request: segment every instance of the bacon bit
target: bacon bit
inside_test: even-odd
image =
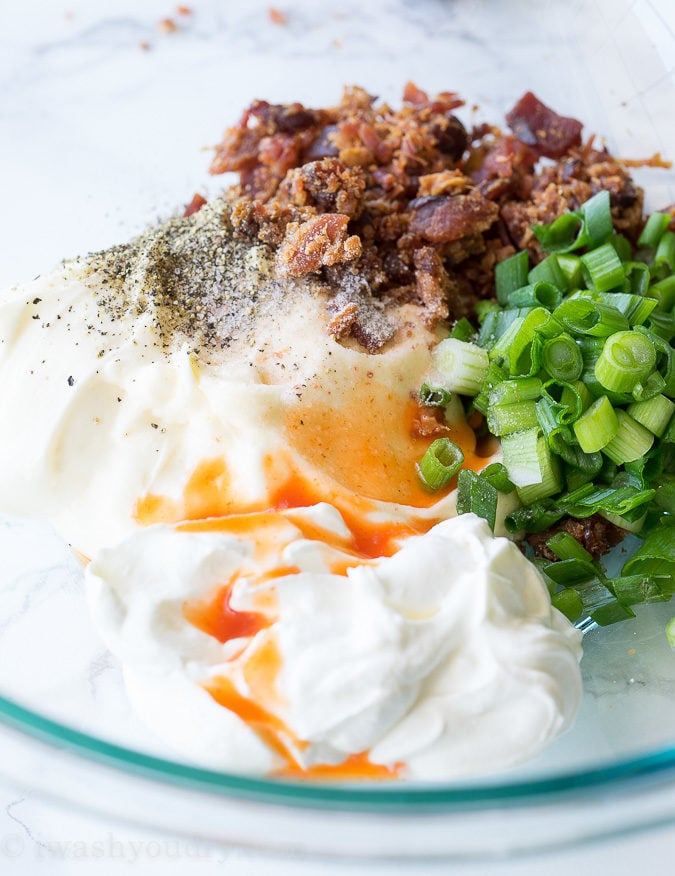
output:
[[[139,44],[139,48],[144,51],[146,51],[150,50],[151,46],[149,42],[145,41],[141,41]]]
[[[268,7],[268,17],[271,22],[276,25],[282,26],[287,23],[287,17],[284,12],[273,6]]]
[[[361,240],[356,236],[348,236],[347,231],[348,217],[341,214],[324,214],[310,219],[302,223],[291,223],[287,226],[285,236],[277,254],[277,265],[281,275],[298,277],[307,275],[325,265],[333,265],[354,260],[361,255]]]
[[[178,29],[178,25],[170,18],[164,18],[158,22],[158,28],[161,33],[167,34],[176,32]]]
[[[183,216],[188,217],[198,212],[208,201],[203,196],[198,193],[196,193],[188,205],[186,205]]]
[[[458,194],[467,192],[472,187],[471,182],[460,170],[448,170],[419,177],[418,197]]]
[[[410,232],[431,243],[445,243],[459,240],[468,234],[485,231],[494,223],[500,213],[498,207],[486,199],[478,189],[473,189],[469,193],[453,196],[432,196],[416,199],[411,202],[412,218],[410,225]]]
[[[191,15],[193,11],[190,7],[184,5],[180,5],[176,7],[176,14],[183,16],[187,16]]]
[[[412,438],[424,438],[437,437],[449,434],[453,430],[443,421],[444,413],[440,407],[427,406],[419,404],[417,414],[411,423],[410,434]]]
[[[616,161],[620,164],[626,167],[632,167],[636,168],[643,167],[649,167],[667,169],[672,168],[673,164],[672,162],[663,158],[660,152],[656,152],[651,157],[644,159],[631,159],[617,158]]]
[[[432,246],[424,246],[414,252],[413,259],[415,267],[415,276],[417,295],[425,307],[424,321],[430,328],[440,320],[447,318],[449,311],[447,301],[448,293],[451,287],[449,276],[437,251]]]
[[[427,93],[418,87],[412,82],[408,81],[404,87],[403,96],[403,101],[418,106],[422,106],[428,103],[429,97]]]
[[[555,159],[559,158],[572,147],[580,145],[582,124],[573,118],[560,116],[544,104],[531,92],[527,92],[506,116],[506,120],[516,137],[539,155]]]
[[[347,303],[333,316],[328,325],[328,332],[330,336],[339,339],[343,337],[348,336],[357,319],[358,311],[358,304],[352,301]]]

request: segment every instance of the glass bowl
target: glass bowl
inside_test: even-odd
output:
[[[112,244],[189,201],[194,191],[218,192],[224,180],[207,178],[203,151],[254,97],[319,105],[338,100],[343,83],[357,83],[395,103],[409,78],[429,91],[453,89],[467,98],[464,118],[495,121],[528,88],[561,113],[573,115],[604,136],[614,155],[645,158],[658,151],[672,158],[675,129],[672,33],[663,24],[667,4],[576,0],[566,3],[417,2],[335,3],[328,13],[307,0],[290,6],[284,26],[269,21],[266,4],[203,3],[175,35],[156,36],[151,3],[143,18],[105,20],[105,12],[82,8],[71,39],[50,39],[48,18],[40,34],[23,34],[8,62],[15,75],[3,98],[12,142],[1,147],[6,198],[17,207],[0,219],[8,254],[0,267],[2,283],[28,279],[63,257]],[[296,853],[403,860],[480,858],[568,845],[675,820],[675,659],[663,632],[674,607],[661,604],[642,607],[633,621],[587,633],[583,663],[585,697],[576,726],[533,762],[508,772],[463,784],[406,783],[344,785],[280,781],[215,773],[178,760],[130,714],[118,668],[91,628],[83,598],[81,565],[45,522],[2,519],[0,526],[0,774],[9,781],[91,812],[199,839]],[[635,171],[653,209],[675,201],[674,174],[646,167]],[[42,224],[54,233],[27,238],[22,232],[35,209],[22,194],[39,184]],[[51,143],[54,173],[46,174],[38,160],[45,143]],[[43,39],[31,76],[21,61]],[[146,34],[152,34],[152,52],[138,48]],[[614,563],[623,559],[629,543],[615,550]]]

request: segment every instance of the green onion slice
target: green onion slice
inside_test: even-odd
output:
[[[424,405],[435,407],[445,407],[450,401],[452,397],[451,393],[442,387],[433,386],[425,382],[422,385],[419,392],[420,402]]]
[[[417,465],[418,475],[423,485],[429,490],[436,491],[444,487],[459,471],[464,461],[464,455],[462,449],[448,438],[440,438],[433,441]]]
[[[544,341],[541,357],[541,365],[552,377],[568,381],[579,379],[583,369],[583,361],[581,351],[573,338],[566,332]]]
[[[495,265],[495,275],[496,297],[500,304],[506,304],[510,293],[526,285],[529,268],[529,256],[526,249]]]
[[[492,531],[494,531],[498,498],[498,489],[485,478],[469,469],[463,469],[459,474],[457,488],[457,514],[473,513],[486,520]]]
[[[668,214],[654,212],[649,216],[638,241],[638,246],[656,249],[661,238],[668,227],[672,217]]]
[[[574,433],[583,451],[591,453],[601,450],[612,440],[618,431],[619,425],[617,415],[607,397],[602,395],[573,424]]]
[[[595,364],[595,376],[604,388],[616,392],[629,392],[637,383],[647,379],[656,366],[656,350],[649,338],[643,334],[632,331],[618,331],[608,338]]]
[[[600,292],[606,292],[621,285],[625,277],[625,271],[617,253],[611,243],[606,243],[592,250],[581,256],[582,272],[591,289]]]

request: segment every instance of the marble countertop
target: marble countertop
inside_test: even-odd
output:
[[[675,59],[675,7],[670,0],[570,0],[566,3],[523,0],[377,0],[373,2],[308,0],[275,3],[285,20],[275,23],[268,3],[257,0],[193,0],[183,10],[167,0],[74,0],[45,4],[40,0],[27,0],[5,12],[0,37],[0,189],[5,203],[0,215],[0,287],[32,278],[67,257],[113,244],[178,209],[197,191],[207,195],[223,187],[223,178],[208,177],[209,147],[254,97],[321,104],[338,100],[344,83],[360,84],[394,102],[409,78],[430,91],[452,88],[467,97],[466,117],[471,120],[477,103],[483,118],[497,119],[524,90],[532,88],[559,111],[577,116],[605,135],[616,154],[644,157],[658,151],[674,157],[673,66]],[[277,860],[234,850],[213,849],[98,820],[45,801],[27,788],[0,787],[0,872],[73,874],[96,860],[96,873],[117,873],[133,864],[143,872],[174,873],[193,863],[200,873],[346,873],[355,867]],[[662,872],[675,851],[675,830],[669,829],[620,842],[621,855],[607,845],[538,857],[532,861],[490,865],[489,873],[517,874],[603,871],[611,859],[614,874],[631,873],[647,857],[654,872]],[[639,175],[653,207],[675,201],[673,176],[645,168]],[[103,652],[91,678],[105,691],[107,666]],[[368,868],[373,874],[400,872],[392,866]]]

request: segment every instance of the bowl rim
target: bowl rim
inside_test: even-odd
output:
[[[557,772],[542,778],[499,783],[463,784],[401,784],[364,785],[293,781],[228,773],[163,758],[110,742],[49,718],[23,706],[11,699],[0,696],[0,725],[55,748],[117,771],[192,791],[206,792],[215,797],[239,798],[272,805],[373,812],[380,814],[400,812],[455,812],[493,808],[520,808],[572,794],[577,798],[581,794],[606,793],[609,788],[616,792],[632,791],[637,783],[675,781],[675,744],[639,755],[576,771]]]

